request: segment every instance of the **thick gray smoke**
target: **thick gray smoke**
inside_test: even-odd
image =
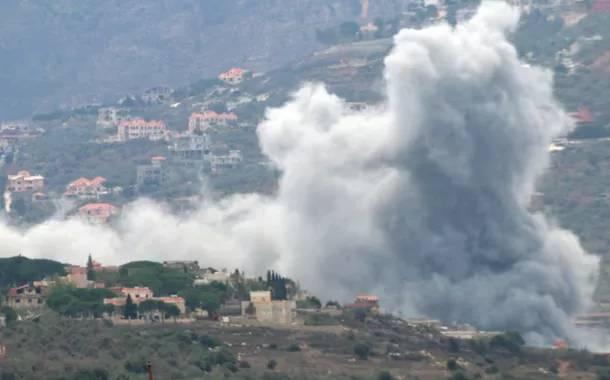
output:
[[[317,84],[304,85],[284,107],[269,110],[258,130],[263,151],[283,172],[278,194],[274,198],[251,195],[228,198],[219,203],[203,204],[199,211],[183,219],[166,214],[160,206],[143,199],[125,210],[120,232],[72,221],[51,221],[26,231],[1,228],[2,255],[44,256],[72,262],[84,262],[88,253],[107,264],[139,259],[196,259],[214,266],[228,266],[263,273],[269,266],[300,280],[304,286],[325,298],[351,299],[360,292],[377,293],[384,304],[412,316],[426,315],[448,321],[468,322],[484,329],[518,329],[534,342],[571,337],[569,315],[583,310],[591,299],[598,262],[596,257],[586,254],[573,234],[549,224],[544,216],[527,211],[534,184],[549,162],[547,147],[553,138],[565,132],[572,124],[552,96],[552,76],[543,70],[524,66],[506,37],[518,24],[518,12],[502,3],[484,3],[475,18],[453,29],[442,24],[422,30],[402,30],[395,38],[395,48],[386,59],[387,102],[381,108],[362,113],[347,112],[344,102]]]

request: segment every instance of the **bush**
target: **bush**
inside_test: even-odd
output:
[[[296,352],[301,351],[301,350],[300,346],[296,344],[291,344],[293,345],[288,346],[287,351],[292,352]]]
[[[486,369],[485,372],[488,374],[496,374],[500,372],[498,366],[494,364]]]
[[[449,359],[447,362],[447,369],[451,371],[455,371],[459,369],[460,369],[460,367],[454,359]]]
[[[460,371],[456,371],[450,378],[450,380],[468,380],[468,379],[467,375],[464,372]]]
[[[391,374],[387,371],[383,371],[379,373],[377,377],[377,380],[392,380],[393,378]]]
[[[360,360],[366,360],[370,354],[371,350],[369,346],[365,343],[358,343],[354,348],[354,354],[357,355]]]
[[[275,369],[277,365],[277,361],[274,359],[272,359],[268,361],[267,366],[268,369],[273,370]]]

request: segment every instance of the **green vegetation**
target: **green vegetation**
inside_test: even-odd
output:
[[[59,275],[65,275],[64,265],[56,261],[44,259],[30,259],[23,256],[16,256],[8,258],[0,258],[0,291],[4,294],[10,287],[14,287],[41,280],[45,277]]]

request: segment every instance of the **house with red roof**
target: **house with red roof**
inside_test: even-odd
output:
[[[110,298],[104,299],[104,304],[111,304],[117,307],[123,307],[125,304],[128,296],[130,296],[135,305],[147,300],[152,300],[158,302],[162,302],[166,304],[175,304],[183,315],[186,311],[184,298],[176,296],[164,297],[154,297],[153,291],[147,287],[113,287],[109,289],[119,297],[115,298]]]
[[[36,286],[28,284],[17,287],[11,288],[8,292],[6,297],[8,306],[14,309],[28,309],[44,307],[45,305],[46,288],[43,286]]]
[[[206,132],[216,127],[227,127],[236,125],[238,119],[236,114],[232,113],[218,113],[212,110],[207,110],[201,113],[192,113],[189,118],[188,129],[189,133],[193,133],[196,131]]]
[[[250,77],[252,74],[250,70],[243,69],[239,68],[232,68],[226,72],[222,73],[218,76],[219,79],[228,84],[237,84]]]
[[[78,216],[94,224],[103,224],[107,223],[109,218],[113,216],[118,215],[119,209],[115,206],[108,203],[90,203],[80,207],[77,211],[77,216]]]
[[[84,177],[82,177],[74,181],[67,185],[66,190],[63,195],[66,197],[70,197],[82,199],[88,198],[92,198],[99,199],[103,195],[107,194],[108,192],[107,188],[103,184],[107,182],[106,178],[98,176],[90,180]]]
[[[162,121],[147,121],[142,118],[138,118],[130,121],[125,120],[120,122],[117,133],[117,137],[119,141],[123,141],[135,139],[139,139],[162,140],[166,138],[167,132],[165,123]]]

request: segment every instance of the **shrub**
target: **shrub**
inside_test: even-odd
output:
[[[494,364],[486,369],[485,372],[488,374],[495,374],[499,373],[499,368]]]
[[[383,371],[379,373],[377,377],[377,380],[392,380],[393,378],[391,374],[387,371]]]
[[[277,365],[277,361],[274,359],[272,359],[268,361],[267,366],[268,369],[273,370],[275,369]]]
[[[468,379],[467,375],[463,372],[461,371],[457,371],[451,376],[450,380],[468,380]]]
[[[460,367],[454,359],[449,359],[447,362],[447,369],[451,371],[455,371],[459,369]]]
[[[287,351],[293,352],[297,352],[302,350],[301,349],[300,346],[296,344],[291,344],[293,345],[288,346]]]
[[[366,360],[370,354],[370,347],[365,343],[358,343],[354,348],[354,354],[357,355],[360,360]]]

